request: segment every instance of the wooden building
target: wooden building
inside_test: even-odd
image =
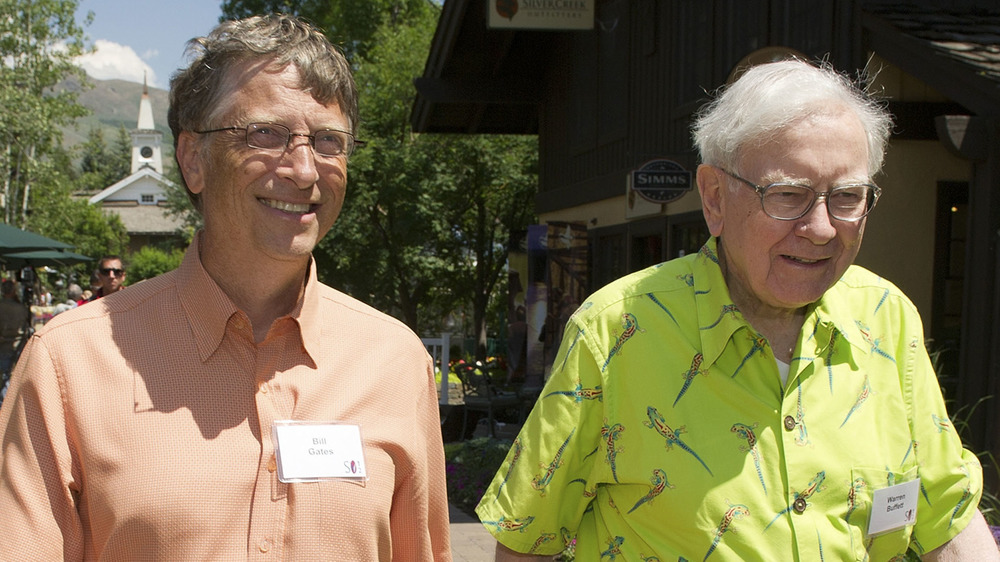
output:
[[[581,0],[560,5],[586,5],[594,12],[590,28],[557,30],[490,27],[491,10],[517,8],[514,0],[446,0],[423,75],[415,80],[418,94],[410,119],[417,132],[538,134],[541,179],[535,206],[542,222],[584,223],[589,241],[591,290],[623,274],[698,248],[707,237],[696,188],[664,203],[647,200],[629,189],[632,172],[665,160],[693,173],[698,162],[688,133],[692,114],[743,65],[795,52],[853,74],[865,68],[878,73],[874,85],[883,91],[897,120],[883,173],[877,180],[885,192],[869,221],[858,263],[895,282],[916,302],[936,349],[943,349],[947,376],[944,386],[953,411],[991,395],[970,418],[973,445],[1000,453],[1000,260],[1000,6],[968,0],[736,0]],[[520,0],[522,11],[541,4]]]

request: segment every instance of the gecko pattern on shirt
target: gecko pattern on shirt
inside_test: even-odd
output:
[[[575,560],[702,560],[717,559],[888,560],[911,547],[918,551],[936,548],[957,534],[969,522],[982,490],[982,472],[974,456],[963,448],[949,420],[923,341],[919,313],[894,285],[854,265],[819,301],[805,308],[805,317],[784,383],[768,341],[748,324],[728,294],[713,238],[698,252],[619,279],[590,296],[569,320],[553,371],[511,451],[476,510],[484,525],[502,544],[516,551],[553,556],[575,538]],[[874,491],[919,477],[921,492],[915,525],[873,536],[866,534]],[[548,537],[558,529],[562,542]]]

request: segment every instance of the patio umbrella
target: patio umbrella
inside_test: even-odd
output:
[[[67,250],[73,248],[72,245],[52,239],[2,223],[0,223],[0,255],[4,255],[9,253],[39,250],[58,250],[62,249]]]
[[[0,259],[9,269],[17,269],[29,266],[39,267],[46,266],[64,266],[93,261],[93,258],[69,251],[53,250],[35,250],[31,251],[4,253],[0,254]]]

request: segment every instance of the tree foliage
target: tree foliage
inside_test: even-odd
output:
[[[376,43],[375,36],[383,23],[388,22],[390,26],[408,20],[416,13],[422,12],[430,4],[429,0],[352,0],[333,2],[321,0],[224,0],[221,7],[224,18],[238,18],[267,13],[284,13],[300,16],[324,30],[330,41],[342,47],[350,60],[365,56]]]
[[[0,108],[0,177],[2,181],[0,200],[3,221],[74,245],[78,252],[90,256],[122,252],[127,242],[126,232],[119,218],[106,216],[101,210],[73,197],[79,178],[72,165],[70,156],[61,146],[62,128],[87,112],[77,101],[77,91],[73,89],[55,89],[58,84],[72,78],[87,87],[86,74],[71,61],[86,50],[83,29],[76,22],[77,0],[3,0],[0,4]],[[119,164],[114,161],[105,173],[116,174]],[[93,15],[89,13],[84,23],[89,25]],[[89,266],[76,266],[83,274]]]
[[[480,342],[479,356],[485,353],[488,305],[504,276],[509,232],[532,222],[537,150],[533,138],[414,134],[409,119],[415,95],[411,79],[422,71],[439,11],[434,5],[425,2],[423,12],[413,11],[405,21],[387,19],[373,38],[373,47],[357,63],[356,79],[361,97],[361,136],[369,142],[350,162],[348,197],[340,219],[316,253],[319,266],[329,282],[403,319],[413,330],[428,332],[442,329],[449,314],[472,316],[472,331]]]
[[[455,279],[454,291],[463,301],[471,303],[477,359],[485,359],[487,325],[499,326],[500,318],[488,316],[492,304],[506,303],[505,295],[497,295],[498,291],[506,288],[506,266],[511,234],[535,222],[533,202],[537,187],[537,142],[531,136],[449,136],[436,179],[440,191],[448,196],[447,219],[462,250],[455,255],[460,270],[468,273]],[[444,189],[443,182],[455,187],[450,190]]]
[[[128,256],[128,280],[130,284],[157,276],[179,267],[184,255],[184,251],[179,249],[167,250],[150,246],[146,246]]]
[[[80,155],[80,175],[77,182],[78,190],[86,192],[99,191],[128,176],[131,171],[131,139],[124,126],[120,126],[115,141],[109,146],[105,140],[102,127],[94,127],[89,131],[87,140],[79,145]]]
[[[26,227],[33,189],[37,180],[44,175],[51,177],[51,170],[46,170],[45,161],[59,146],[61,127],[84,115],[85,110],[77,101],[77,94],[69,89],[55,94],[52,87],[72,75],[85,80],[84,72],[72,63],[72,57],[84,53],[83,30],[75,21],[76,0],[5,0],[0,6],[0,105],[0,169],[3,174],[2,197],[4,221]]]
[[[537,146],[534,138],[417,134],[410,128],[410,113],[416,94],[412,80],[422,72],[441,7],[431,0],[346,0],[330,3],[319,0],[225,0],[222,6],[224,17],[242,17],[256,13],[281,12],[302,16],[325,30],[332,41],[343,46],[354,67],[359,91],[361,121],[358,135],[368,143],[350,159],[347,198],[337,223],[315,251],[318,273],[324,281],[400,318],[418,333],[450,329],[448,317],[472,317],[472,331],[480,342],[477,356],[485,354],[487,312],[504,279],[509,234],[533,222],[533,196],[536,190]]]

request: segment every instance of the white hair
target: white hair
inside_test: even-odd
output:
[[[692,136],[703,163],[717,166],[727,170],[735,170],[744,146],[765,142],[779,132],[807,117],[846,109],[858,117],[867,137],[869,177],[875,176],[881,169],[893,119],[884,105],[872,98],[866,90],[835,70],[827,63],[814,66],[806,62],[794,59],[758,65],[750,68],[736,81],[724,89],[711,101],[699,110],[692,125]]]

